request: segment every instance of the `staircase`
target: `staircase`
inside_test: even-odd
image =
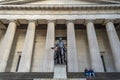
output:
[[[87,80],[120,80],[120,72],[99,72],[95,73],[96,77],[94,78],[87,78]],[[69,78],[85,78],[84,73],[68,73],[67,76]]]
[[[66,73],[66,66],[64,65],[56,65],[54,70],[54,74],[52,73],[37,72],[0,72],[0,80],[120,80],[120,72],[112,72],[98,73],[94,73],[96,74],[96,78],[89,78],[85,79],[87,78],[85,77],[83,72],[75,73]]]

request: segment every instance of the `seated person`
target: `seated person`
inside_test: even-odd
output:
[[[86,77],[88,78],[91,77],[95,77],[95,73],[94,73],[93,69],[89,69],[89,71],[86,67],[84,71]]]
[[[84,71],[86,77],[89,77],[89,71],[86,67]]]
[[[90,69],[89,71],[90,77],[95,77],[95,73],[94,73],[93,69]]]

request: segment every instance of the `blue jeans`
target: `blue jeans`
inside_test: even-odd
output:
[[[95,73],[93,72],[88,73],[90,74],[90,77],[95,77]]]

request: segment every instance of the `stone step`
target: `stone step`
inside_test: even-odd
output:
[[[87,77],[85,77],[83,72],[79,73],[65,73],[65,70],[66,66],[60,66],[62,67],[56,66],[55,67],[56,69],[60,69],[58,70],[56,70],[55,75],[53,73],[49,73],[37,72],[1,72],[0,75],[0,80],[27,80],[38,79],[42,79],[40,78],[45,79],[53,79],[53,77],[54,75],[54,78],[59,79],[57,78],[61,79],[66,80],[66,78],[71,80],[74,79],[81,79],[82,77],[83,80]],[[120,80],[120,72],[108,72],[104,73],[94,73],[96,74],[96,78],[87,78],[87,80]],[[64,75],[68,74],[67,75],[67,76]]]
[[[120,79],[120,72],[95,72],[96,78],[87,78],[89,79],[102,80],[111,79],[109,80]],[[83,72],[79,73],[71,72],[72,73],[67,73],[67,77],[70,78],[85,78],[84,73]]]
[[[28,79],[41,78],[53,78],[53,72],[0,72],[0,80],[2,79],[3,80],[9,79],[10,80],[23,79],[21,80]]]
[[[79,79],[33,79],[36,80],[86,80],[86,78],[81,78]]]

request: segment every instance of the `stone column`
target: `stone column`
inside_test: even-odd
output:
[[[104,71],[103,64],[101,58],[100,52],[98,44],[96,35],[93,22],[92,21],[88,21],[86,22],[87,32],[88,42],[89,46],[90,56],[91,64],[91,68],[96,72],[103,72]]]
[[[26,35],[24,44],[22,53],[20,62],[18,70],[18,72],[30,72],[31,67],[32,55],[33,51],[34,39],[35,35],[36,23],[35,21],[29,21],[29,22]]]
[[[46,39],[45,52],[44,63],[43,68],[44,68],[43,72],[54,72],[54,50],[51,49],[51,47],[54,47],[55,37],[55,21],[51,20],[49,22],[48,20],[47,32]]]
[[[16,21],[10,21],[5,35],[3,40],[1,44],[0,53],[1,54],[3,54],[3,56],[0,60],[0,72],[5,72],[5,71],[7,64],[10,53],[12,46],[15,34],[17,25],[16,26]],[[1,55],[0,54],[0,56],[1,56]]]
[[[108,37],[110,44],[111,49],[113,54],[114,61],[117,73],[118,72],[120,72],[120,42],[117,34],[115,28],[114,24],[110,21],[109,20],[106,24],[106,28]]]
[[[78,61],[77,52],[76,45],[75,34],[74,25],[73,21],[67,21],[67,56],[68,68],[68,72],[79,72],[78,67]]]

